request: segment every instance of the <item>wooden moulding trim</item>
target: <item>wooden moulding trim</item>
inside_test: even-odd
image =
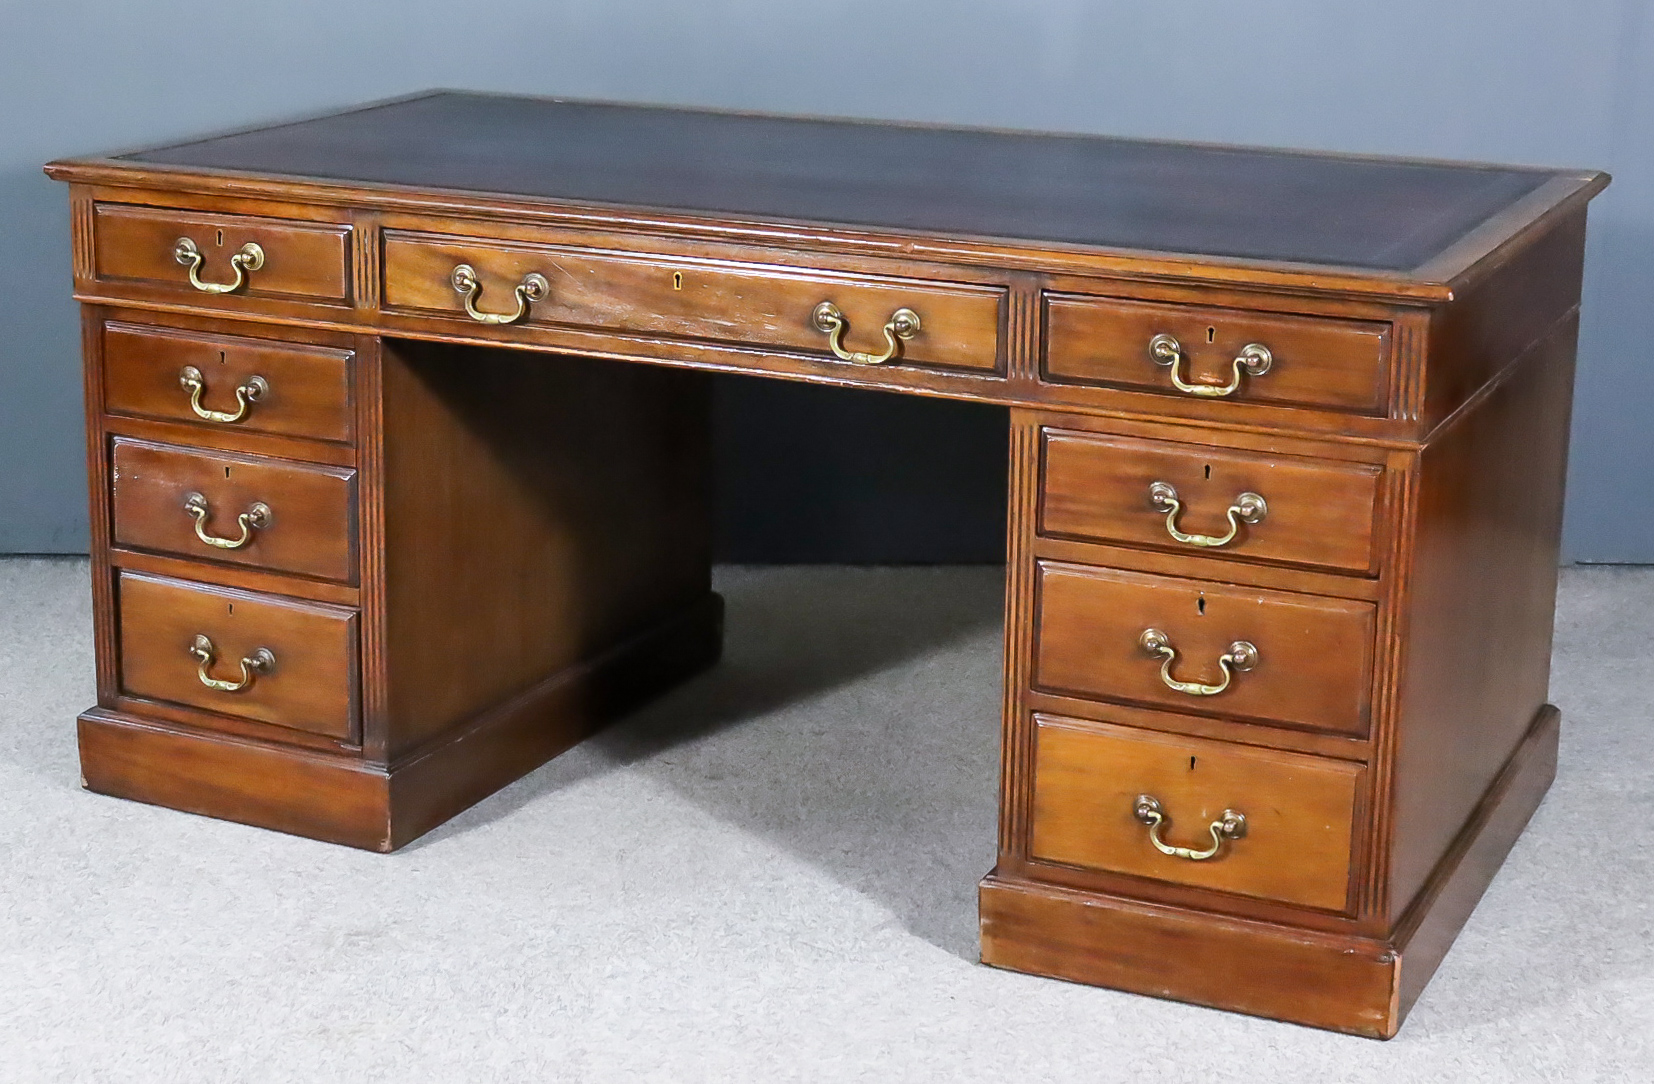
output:
[[[386,549],[383,399],[383,343],[376,337],[364,336],[354,342],[355,359],[350,371],[354,432],[360,435],[355,452],[360,481],[357,493],[357,514],[360,536],[359,598],[362,659],[360,693],[361,733],[365,760],[383,766],[388,760],[390,746],[388,652]]]
[[[1001,742],[999,852],[1002,857],[1025,858],[1032,795],[1029,779],[1033,736],[1030,718],[1023,708],[1027,690],[1034,633],[1032,531],[1039,490],[1038,420],[1031,416],[1015,411],[1011,416],[1004,637]]]
[[[346,845],[382,851],[388,843],[388,778],[351,756],[332,756],[301,748],[263,743],[230,736],[181,731],[143,718],[96,707],[78,718],[82,785],[95,792]]]
[[[1359,835],[1355,863],[1360,892],[1356,907],[1364,922],[1382,930],[1388,927],[1389,835],[1393,829],[1392,800],[1394,750],[1399,722],[1400,702],[1397,690],[1398,675],[1404,674],[1407,618],[1405,610],[1413,568],[1411,559],[1414,538],[1410,523],[1416,501],[1418,454],[1394,453],[1381,487],[1379,513],[1385,528],[1381,539],[1384,590],[1379,600],[1374,666],[1380,678],[1375,684],[1371,737],[1372,769],[1367,781],[1365,826]]]
[[[1452,300],[1450,285],[1417,274],[1333,265],[1314,265],[1198,254],[1170,253],[967,235],[953,237],[820,222],[699,215],[669,210],[524,197],[490,196],[456,190],[353,181],[343,182],[151,163],[137,165],[112,159],[90,158],[53,162],[46,170],[56,180],[109,187],[306,203],[394,212],[437,213],[459,217],[507,217],[526,222],[600,226],[640,233],[714,240],[760,241],[801,248],[913,257],[995,266],[1008,270],[1105,273],[1162,281],[1265,286],[1309,294],[1391,299],[1426,304]],[[1559,184],[1590,192],[1591,175],[1558,177],[1540,190]]]
[[[1388,1038],[1395,1031],[1395,957],[1385,942],[1316,932],[1005,878],[993,872],[981,882],[982,960],[990,965],[1378,1038]]]
[[[1453,295],[1459,293],[1502,266],[1529,242],[1548,230],[1557,219],[1581,208],[1609,184],[1609,175],[1597,172],[1554,177],[1536,190],[1474,228],[1426,263],[1414,269],[1414,274],[1446,284]]]

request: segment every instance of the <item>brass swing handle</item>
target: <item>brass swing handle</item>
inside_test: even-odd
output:
[[[1160,675],[1165,685],[1174,691],[1196,696],[1213,696],[1224,692],[1230,685],[1236,671],[1248,671],[1259,662],[1259,650],[1250,642],[1238,641],[1231,644],[1228,652],[1218,658],[1224,676],[1221,683],[1213,685],[1175,680],[1170,672],[1177,655],[1166,633],[1155,628],[1144,629],[1138,642],[1150,654],[1163,658]]]
[[[1196,861],[1210,860],[1219,853],[1225,840],[1237,840],[1246,834],[1246,816],[1235,809],[1225,809],[1218,820],[1211,822],[1209,828],[1213,842],[1209,848],[1201,850],[1167,844],[1161,837],[1161,831],[1167,820],[1161,803],[1151,795],[1144,794],[1137,797],[1133,809],[1135,818],[1149,827],[1149,838],[1154,847],[1165,855]]]
[[[845,350],[842,341],[848,325],[841,311],[830,301],[823,301],[813,310],[812,320],[816,329],[828,335],[830,348],[837,358],[852,364],[870,366],[882,364],[897,356],[901,341],[910,340],[921,331],[921,319],[917,313],[906,307],[897,309],[883,327],[886,343],[886,350],[880,355]]]
[[[1182,507],[1176,489],[1168,483],[1156,480],[1149,488],[1150,503],[1156,510],[1166,512],[1166,530],[1173,539],[1181,543],[1202,547],[1221,547],[1234,540],[1239,532],[1240,523],[1255,524],[1263,520],[1268,512],[1266,500],[1258,493],[1244,492],[1238,495],[1226,511],[1230,529],[1222,536],[1185,533],[1178,529],[1176,521]]]
[[[179,371],[179,385],[190,394],[190,406],[195,415],[205,420],[217,423],[230,424],[239,422],[246,417],[250,409],[250,404],[264,397],[269,391],[269,385],[262,376],[254,375],[234,390],[239,408],[233,413],[207,409],[202,406],[201,400],[205,390],[204,376],[195,366],[185,366]]]
[[[183,508],[194,520],[194,529],[197,536],[203,543],[213,547],[228,550],[240,549],[251,541],[255,530],[268,527],[272,519],[271,509],[262,502],[254,503],[248,510],[237,517],[237,522],[240,528],[240,536],[234,539],[214,536],[206,533],[205,524],[210,515],[210,509],[206,497],[197,491],[187,494]]]
[[[247,282],[247,273],[261,269],[265,261],[265,255],[261,246],[254,242],[245,243],[230,259],[230,266],[234,274],[234,280],[228,283],[205,282],[199,276],[199,271],[204,261],[204,257],[197,244],[190,237],[181,237],[175,242],[173,253],[176,262],[187,267],[190,284],[199,291],[211,294],[229,294],[238,290]]]
[[[475,303],[481,291],[481,284],[472,265],[461,263],[451,271],[450,281],[455,291],[461,295],[466,313],[475,321],[491,325],[505,325],[518,322],[527,316],[531,303],[545,300],[550,294],[550,282],[538,272],[526,275],[515,288],[516,310],[508,314],[485,313],[479,310]]]
[[[252,686],[258,674],[268,674],[273,671],[276,661],[274,654],[267,648],[261,647],[240,660],[241,676],[240,681],[227,681],[211,677],[208,671],[214,659],[216,648],[208,636],[198,634],[193,639],[187,653],[198,661],[198,677],[202,685],[215,690],[230,693],[242,692]]]
[[[1230,396],[1240,388],[1243,372],[1255,377],[1261,376],[1268,372],[1273,362],[1273,356],[1269,348],[1259,343],[1247,344],[1233,360],[1231,381],[1226,385],[1192,384],[1184,381],[1179,374],[1179,367],[1185,356],[1178,339],[1168,334],[1162,333],[1154,336],[1149,343],[1149,354],[1156,364],[1170,367],[1171,382],[1176,389],[1187,394],[1209,398]]]

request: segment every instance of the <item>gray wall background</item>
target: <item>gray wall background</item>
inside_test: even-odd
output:
[[[0,0],[0,552],[75,552],[86,547],[76,312],[71,302],[66,192],[38,172],[48,158],[141,145],[438,86],[1610,169],[1616,184],[1593,205],[1565,553],[1573,560],[1654,562],[1654,382],[1647,371],[1654,326],[1654,6],[1647,0],[1148,0],[1133,3],[1073,0],[738,0],[565,2],[297,0],[252,5],[219,0]],[[998,491],[947,482],[951,458],[987,462],[1002,423],[981,411],[867,406],[861,395],[804,401],[820,439],[795,442],[804,448],[829,448],[852,426],[866,430],[894,460],[912,448],[915,427],[945,436],[949,451],[893,480],[872,461],[835,469],[831,453],[819,455],[807,486],[784,486],[749,463],[733,484],[782,499],[756,534],[726,523],[726,552],[745,557],[965,557],[998,530],[987,507]],[[725,457],[776,443],[754,426],[763,408],[802,391],[753,389],[743,382],[723,392]],[[807,530],[833,517],[796,518],[812,507],[866,520],[861,527],[792,552],[777,539],[790,514]],[[903,513],[908,550],[879,552],[879,515]],[[927,544],[925,522],[943,524]]]

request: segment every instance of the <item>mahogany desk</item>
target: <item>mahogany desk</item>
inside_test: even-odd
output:
[[[1608,178],[1595,174],[440,93],[140,153],[53,163],[47,172],[71,184],[75,292],[83,306],[99,703],[79,718],[83,777],[89,789],[360,847],[393,850],[578,741],[599,724],[718,659],[722,604],[709,588],[708,371],[724,371],[1005,404],[1012,425],[999,862],[981,883],[982,958],[992,964],[1370,1035],[1393,1035],[1553,778],[1559,721],[1546,696],[1586,205]]]

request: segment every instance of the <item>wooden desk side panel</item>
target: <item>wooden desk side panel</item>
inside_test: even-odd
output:
[[[1494,391],[1425,449],[1418,458],[1410,589],[1406,605],[1404,658],[1394,757],[1388,915],[1396,923],[1465,823],[1547,700],[1577,322],[1577,313],[1557,324]]]
[[[382,350],[386,658],[389,696],[385,747],[389,761],[533,685],[706,598],[711,588],[709,379],[702,374],[522,352],[386,341]]]
[[[1472,284],[1450,304],[1438,308],[1429,333],[1428,363],[1423,386],[1422,432],[1428,434],[1541,339],[1580,302],[1587,214],[1583,205],[1538,235]]]

